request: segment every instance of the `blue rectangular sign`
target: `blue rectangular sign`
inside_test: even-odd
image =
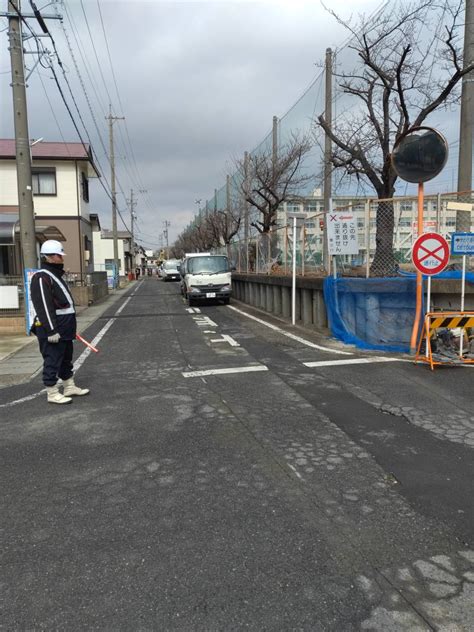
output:
[[[451,255],[474,255],[474,233],[453,233],[451,241]]]

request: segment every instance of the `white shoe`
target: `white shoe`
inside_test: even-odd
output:
[[[68,404],[72,402],[71,398],[63,395],[59,390],[58,385],[53,385],[55,386],[46,387],[47,393],[47,400],[49,403],[60,404]]]
[[[83,389],[75,385],[73,377],[70,378],[70,379],[63,381],[64,387],[64,394],[66,397],[77,396],[83,396],[89,394],[89,389]]]

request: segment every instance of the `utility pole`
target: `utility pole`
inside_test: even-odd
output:
[[[249,272],[249,205],[248,201],[244,198],[244,237],[246,257],[246,269],[247,275]],[[250,186],[249,179],[249,153],[246,151],[244,154],[244,173],[245,191],[249,191]]]
[[[459,147],[458,174],[458,193],[472,190],[472,164],[473,142],[474,112],[474,71],[463,76],[462,81]],[[474,62],[474,0],[466,0],[465,7],[465,23],[463,64],[464,68]],[[456,230],[470,232],[470,211],[456,211]]]
[[[278,158],[278,117],[273,115],[272,136],[272,170],[273,186],[277,187],[276,178],[276,170]],[[278,240],[278,235],[275,229],[268,235],[269,239],[267,240],[268,248],[267,258],[267,262],[270,263],[272,252],[276,252]]]
[[[131,261],[132,259],[131,266],[131,272],[134,273],[135,271],[135,263],[136,265],[135,257],[135,253],[134,230],[134,221],[135,217],[134,212],[134,208],[136,204],[136,200],[134,200],[134,192],[131,188],[130,197],[130,206],[131,228]]]
[[[166,249],[167,259],[169,259],[169,230],[168,230],[171,225],[170,221],[164,220],[166,221],[163,221],[164,228],[163,233],[165,239],[166,245]]]
[[[109,106],[109,116],[105,118],[109,121],[109,144],[110,154],[111,176],[112,217],[113,247],[113,253],[114,263],[118,279],[117,282],[118,288],[120,285],[120,274],[118,250],[117,218],[116,190],[115,175],[115,159],[114,148],[113,127],[113,123],[118,120],[125,120],[125,117],[117,117],[112,115],[112,108],[110,103]]]
[[[35,224],[33,200],[31,162],[31,154],[29,138],[25,79],[21,25],[19,13],[20,9],[20,0],[9,0],[8,7],[9,34],[12,82],[16,155],[17,181],[21,248],[24,268],[38,268],[38,261],[36,251]]]
[[[20,14],[20,0],[8,0],[7,13],[0,13],[0,17],[7,17],[9,24],[9,37],[12,80],[11,84],[13,99],[16,158],[17,180],[21,249],[24,268],[36,268],[38,264],[36,249],[36,237],[32,185],[31,160],[31,146],[29,140],[24,56],[21,20],[27,18],[36,18],[43,32],[48,33],[44,19],[61,19],[63,16],[42,15],[34,5],[34,13]]]
[[[329,211],[331,210],[332,186],[332,169],[331,165],[332,143],[328,134],[326,132],[325,137],[324,164],[324,206],[323,249],[323,270],[329,275],[329,254],[327,234],[327,223]],[[326,48],[325,73],[325,120],[330,129],[332,126],[332,52],[331,48]],[[369,252],[366,256],[369,257]]]

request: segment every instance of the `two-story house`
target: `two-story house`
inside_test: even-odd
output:
[[[92,249],[92,232],[89,214],[89,179],[100,175],[93,161],[90,147],[81,143],[46,142],[42,141],[32,145],[32,176],[33,198],[37,236],[39,244],[47,238],[65,239],[66,267],[71,273],[82,274],[93,270]],[[10,139],[0,139],[0,221],[6,234],[10,231],[9,225],[13,224],[11,230],[18,232],[18,200],[15,152],[15,141]],[[19,242],[13,238],[13,244],[0,245],[0,260],[11,267],[15,263],[18,268],[19,256]],[[13,247],[16,253],[6,250]],[[21,273],[21,269],[10,273]],[[39,227],[43,227],[43,232],[39,231]],[[45,232],[44,227],[50,228]]]

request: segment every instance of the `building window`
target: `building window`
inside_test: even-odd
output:
[[[49,196],[56,195],[56,173],[54,168],[34,168],[32,171],[32,177],[33,195],[42,195]]]
[[[85,202],[89,202],[89,186],[88,179],[85,173],[81,171],[81,181],[82,197]]]
[[[297,203],[287,203],[287,212],[301,212],[301,205]]]

